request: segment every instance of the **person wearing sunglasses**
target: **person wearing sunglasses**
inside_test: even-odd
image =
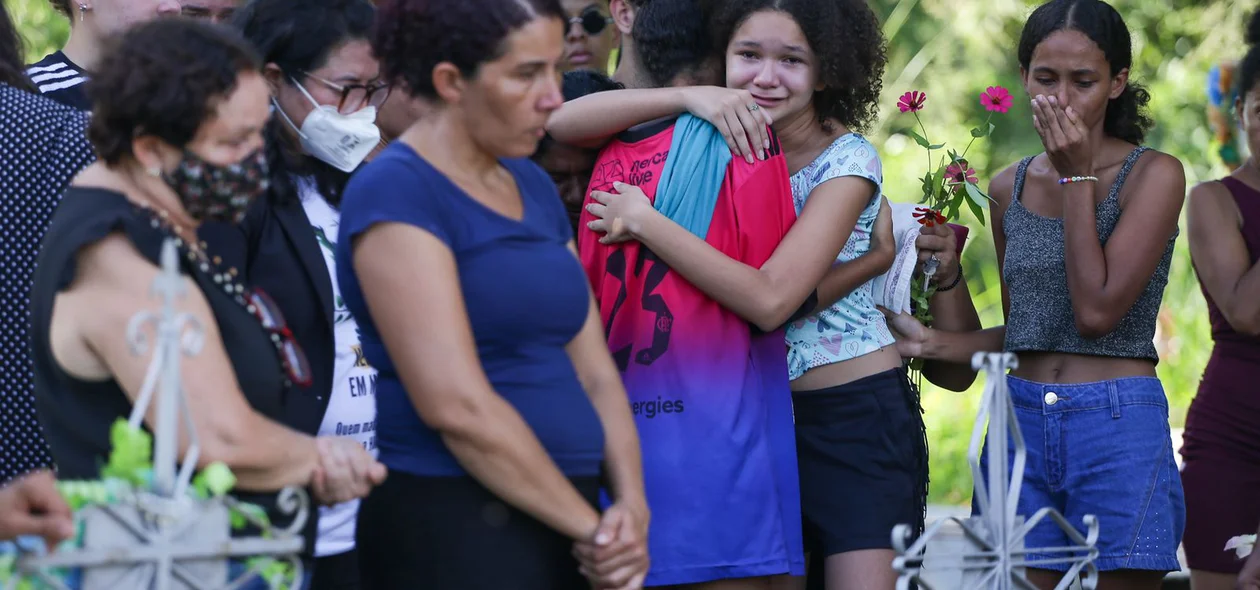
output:
[[[217,24],[226,23],[231,19],[241,0],[180,0],[181,14],[186,17],[194,18]]]
[[[157,311],[163,300],[152,291],[165,243],[176,242],[184,295],[174,305],[204,331],[200,352],[180,359],[184,397],[199,445],[198,468],[217,462],[225,463],[236,476],[235,498],[264,506],[273,525],[288,526],[294,517],[278,508],[278,492],[288,486],[309,486],[320,505],[336,505],[365,495],[385,478],[385,468],[357,441],[339,436],[317,436],[295,424],[289,413],[299,394],[291,389],[312,382],[312,369],[280,311],[262,291],[245,283],[240,269],[197,235],[204,222],[237,222],[253,200],[265,192],[268,181],[262,129],[269,118],[269,94],[256,53],[231,29],[187,19],[161,19],[135,27],[109,43],[88,93],[95,110],[87,134],[100,160],[78,175],[63,196],[43,240],[30,294],[31,341],[38,415],[60,477],[68,479],[97,479],[111,449],[111,425],[129,415],[142,390],[153,355],[136,353],[125,337],[136,314]],[[256,575],[244,588],[268,587]],[[244,574],[244,563],[234,564],[235,572]]]
[[[376,456],[376,371],[363,357],[356,320],[346,307],[335,279],[335,249],[341,214],[341,195],[350,176],[382,141],[375,114],[391,94],[389,86],[379,80],[380,69],[367,40],[376,12],[368,0],[251,0],[236,11],[232,23],[260,53],[271,92],[273,115],[263,134],[270,167],[270,187],[236,227],[216,227],[203,232],[203,239],[224,245],[226,255],[240,261],[246,282],[267,292],[288,321],[295,339],[311,360],[311,383],[295,391],[286,406],[287,416],[301,431],[326,436],[344,436]],[[358,587],[359,574],[355,535],[358,500],[320,509],[312,590],[352,590]]]
[[[611,52],[619,45],[621,38],[620,33],[609,13],[609,0],[562,0],[561,5],[567,17],[564,52],[563,72],[586,69],[608,74]]]

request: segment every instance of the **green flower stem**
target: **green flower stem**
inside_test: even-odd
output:
[[[977,138],[973,136],[965,148],[963,152],[959,157],[960,160],[965,158],[968,151],[971,146]],[[990,112],[984,121],[983,128],[987,130],[991,120],[994,113]]]
[[[928,136],[925,126],[919,116],[917,110],[910,111],[919,125],[924,139],[931,145],[931,142]],[[931,148],[927,148],[928,165],[928,169],[931,170]]]

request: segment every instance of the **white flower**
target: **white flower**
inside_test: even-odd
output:
[[[1235,551],[1238,558],[1243,559],[1249,556],[1252,551],[1257,539],[1257,535],[1253,534],[1249,535],[1243,535],[1234,537],[1228,540],[1224,549],[1227,551],[1231,549]]]

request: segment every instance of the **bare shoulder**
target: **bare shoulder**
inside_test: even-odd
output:
[[[68,311],[82,323],[85,336],[97,333],[106,335],[123,328],[135,313],[144,309],[156,309],[160,303],[151,290],[160,272],[159,267],[140,253],[126,236],[118,231],[80,250],[76,260],[76,272],[73,281],[57,300],[58,311]],[[215,332],[213,316],[208,303],[196,283],[189,276],[182,276],[184,295],[176,305],[183,310],[194,314],[205,324],[209,334]]]
[[[1018,172],[1019,162],[1015,162],[1005,168],[991,179],[989,186],[989,196],[995,201],[997,206],[1003,208],[1008,206],[1012,198],[1015,183]]]
[[[1134,170],[1134,174],[1152,178],[1157,182],[1177,181],[1183,188],[1185,184],[1185,171],[1183,163],[1174,156],[1154,149],[1149,149],[1140,156]]]
[[[1212,180],[1199,183],[1190,189],[1187,199],[1190,206],[1205,206],[1209,204],[1217,204],[1220,200],[1231,198],[1228,188],[1219,180]]]
[[[1242,222],[1241,213],[1227,187],[1219,179],[1196,184],[1189,192],[1185,205],[1192,232],[1195,226],[1194,220],[1203,220],[1213,224],[1233,222],[1241,228]]]

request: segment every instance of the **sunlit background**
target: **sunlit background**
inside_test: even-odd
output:
[[[997,127],[992,137],[977,142],[967,155],[986,187],[988,178],[1021,157],[1042,151],[1019,80],[1015,51],[1023,20],[1037,3],[1016,0],[870,0],[883,21],[891,58],[884,81],[883,111],[870,139],[883,151],[886,194],[895,201],[917,200],[926,163],[923,149],[902,133],[915,121],[895,108],[897,96],[912,89],[925,92],[929,98],[921,115],[933,142],[961,149],[970,138],[968,131],[985,118],[977,97],[988,85],[1006,86],[1016,97],[1014,109],[993,119]],[[1133,78],[1146,85],[1152,95],[1151,112],[1157,124],[1147,144],[1178,157],[1185,165],[1190,185],[1226,174],[1215,156],[1216,147],[1205,117],[1207,74],[1211,65],[1242,57],[1244,24],[1260,0],[1115,0],[1113,4],[1125,18],[1134,38]],[[1185,236],[1178,243],[1156,338],[1162,359],[1158,371],[1170,398],[1172,428],[1180,429],[1211,348],[1206,307],[1191,268]],[[965,458],[981,385],[962,395],[927,387],[925,404],[931,449],[931,502],[945,504],[967,503],[972,489]],[[966,211],[962,220],[973,228],[963,263],[976,305],[986,326],[1002,324],[1000,289],[991,237]],[[68,33],[68,22],[45,0],[4,0],[26,41],[29,63],[60,47]]]

